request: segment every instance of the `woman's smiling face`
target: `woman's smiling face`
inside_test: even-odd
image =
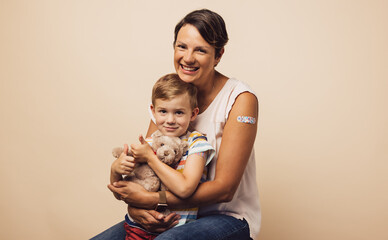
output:
[[[215,48],[203,39],[197,28],[190,24],[186,24],[179,30],[174,47],[174,65],[177,73],[183,81],[192,83],[195,85],[200,85],[209,80],[213,75],[215,71],[214,67],[218,62],[220,60],[215,58]]]

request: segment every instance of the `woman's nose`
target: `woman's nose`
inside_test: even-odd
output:
[[[184,59],[185,63],[190,64],[190,63],[194,63],[195,61],[194,55],[193,55],[192,51],[189,51],[189,50],[185,52]]]

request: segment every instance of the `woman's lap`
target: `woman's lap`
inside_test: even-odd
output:
[[[124,221],[121,222],[111,227],[103,232],[92,238],[89,240],[124,240],[126,235],[126,232],[124,226]]]
[[[240,220],[233,217],[221,214],[214,215],[206,216],[202,217],[195,221],[178,227],[173,228],[159,235],[156,239],[159,240],[171,240],[175,239],[186,240],[194,239],[209,240],[226,240],[230,239],[237,240],[245,240],[250,239],[250,235],[248,223],[244,220]]]
[[[186,240],[194,239],[209,240],[244,240],[251,239],[248,223],[244,220],[240,220],[230,216],[221,214],[206,216],[200,218],[193,222],[177,227],[171,229],[159,235],[156,239],[159,240],[171,240],[175,239]],[[124,221],[115,225],[91,239],[92,240],[124,240],[126,233],[124,227]]]

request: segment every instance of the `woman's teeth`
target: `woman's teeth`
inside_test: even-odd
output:
[[[193,67],[189,67],[182,65],[181,65],[184,70],[191,71],[195,71],[199,68]]]

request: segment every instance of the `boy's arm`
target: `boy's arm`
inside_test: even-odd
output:
[[[117,173],[118,172],[115,172],[111,167],[110,179],[110,183],[113,184],[115,182],[117,182],[123,180],[122,175]],[[118,194],[114,192],[113,191],[113,195],[114,195],[116,199],[121,200],[121,196]]]
[[[176,195],[181,198],[186,198],[192,195],[192,194],[196,189],[200,181],[205,165],[206,160],[199,154],[192,154],[187,157],[186,161],[185,166],[182,172],[177,171],[159,160],[155,154],[151,158],[147,159],[148,164],[155,172],[164,184],[170,191]]]
[[[122,174],[123,175],[129,175],[133,170],[135,164],[134,161],[133,157],[127,156],[128,152],[128,146],[129,145],[125,144],[124,149],[119,158],[118,158],[113,162],[111,166],[110,181],[111,184],[123,180]],[[120,194],[114,193],[114,195],[116,199],[121,200]]]
[[[111,168],[110,178],[110,182],[112,185],[115,181],[116,182],[123,180],[123,178],[121,174],[119,174]]]

